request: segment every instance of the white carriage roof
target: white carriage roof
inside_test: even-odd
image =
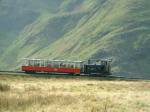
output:
[[[62,62],[75,63],[81,63],[86,61],[78,61],[64,60],[59,60],[45,59],[36,59],[32,58],[34,59],[28,58],[24,58],[24,60],[28,60],[37,61],[45,61],[58,62]],[[92,61],[97,61],[95,60],[103,61],[107,61],[112,62],[112,61],[111,57],[110,59],[89,59]]]
[[[85,61],[77,61],[65,60],[58,60],[46,59],[34,59],[24,58],[24,60],[39,61],[45,61],[58,62],[66,62],[70,63],[68,62],[73,63],[81,63]]]

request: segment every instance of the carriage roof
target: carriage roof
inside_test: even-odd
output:
[[[57,62],[61,62],[74,63],[81,63],[85,61],[77,61],[65,60],[58,60],[46,59],[32,59],[24,58],[24,60],[31,61],[44,61]]]

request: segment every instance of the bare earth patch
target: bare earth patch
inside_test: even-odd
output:
[[[94,79],[65,78],[59,78],[51,77],[47,78],[26,76],[14,76],[0,75],[0,112],[150,112],[150,81],[146,81],[142,80],[140,81],[106,80],[102,79],[98,80]]]

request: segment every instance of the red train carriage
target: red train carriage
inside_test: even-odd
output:
[[[84,61],[74,61],[58,60],[50,60],[34,59],[26,59],[23,61],[25,61],[23,65],[22,66],[22,71],[24,71],[28,73],[43,72],[49,73],[53,72],[56,73],[60,73],[77,74],[81,74],[81,73],[86,74],[90,74],[102,75],[107,74],[107,75],[111,74],[111,68],[110,64],[111,60],[107,59],[100,59],[102,60],[97,59]]]
[[[25,62],[22,67],[22,71],[29,72],[50,72],[63,73],[78,74],[82,73],[81,72],[81,66],[83,66],[83,62],[81,61],[72,61],[56,60],[49,60],[33,59],[25,59]]]

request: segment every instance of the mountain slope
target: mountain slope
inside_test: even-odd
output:
[[[102,58],[109,57],[113,58],[113,70],[114,72],[133,77],[149,77],[150,55],[149,51],[150,49],[150,32],[149,34],[150,26],[150,1],[148,0],[93,0],[58,0],[54,3],[59,7],[53,9],[45,8],[47,9],[41,8],[39,11],[39,15],[32,23],[26,24],[24,28],[20,32],[16,40],[7,48],[6,52],[2,55],[0,59],[3,64],[2,67],[5,68],[9,67],[12,68],[19,64],[21,58],[27,57],[40,58],[63,59],[82,60],[90,58]],[[52,0],[49,3],[54,2]],[[37,5],[37,7],[42,7],[40,6]],[[37,0],[36,4],[39,2]],[[48,3],[46,0],[45,3]]]

